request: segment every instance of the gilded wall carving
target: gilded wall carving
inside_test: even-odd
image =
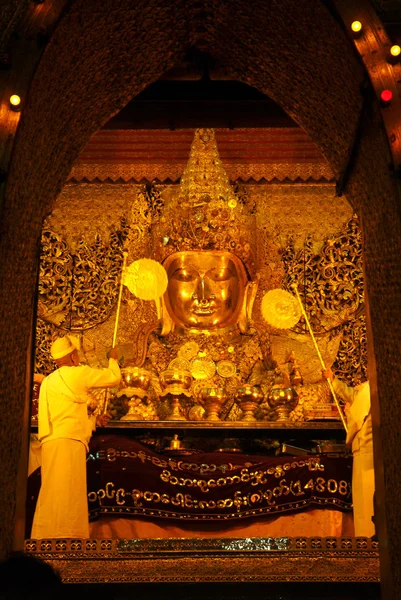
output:
[[[37,337],[37,369],[46,373],[53,369],[49,356],[49,345],[53,338],[57,336],[57,330],[83,335],[86,330],[96,327],[110,318],[116,301],[121,272],[124,243],[128,232],[127,222],[122,218],[120,228],[111,232],[108,240],[103,241],[97,235],[91,244],[83,238],[74,246],[68,245],[60,235],[45,227],[42,233],[42,240],[40,264]]]

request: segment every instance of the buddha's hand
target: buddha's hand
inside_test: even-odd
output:
[[[99,427],[105,427],[107,426],[110,419],[110,416],[106,414],[104,415],[98,415],[96,418],[96,426]]]
[[[334,375],[331,369],[332,368],[322,369],[322,376],[324,380],[329,380],[332,382],[334,379]]]

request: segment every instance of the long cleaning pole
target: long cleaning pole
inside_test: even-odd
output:
[[[295,293],[298,301],[304,318],[310,334],[317,353],[321,363],[322,369],[326,371],[326,367],[324,361],[317,343],[311,326],[303,304],[300,296],[298,290],[297,286],[295,283],[291,286]],[[327,378],[328,385],[333,397],[343,425],[346,432],[348,432],[348,430],[344,415],[334,390],[331,380]]]
[[[120,282],[118,299],[115,323],[112,344],[112,348],[115,348],[116,344],[117,335],[119,320],[121,304],[123,289],[124,282],[124,278],[128,253],[124,251],[123,256],[123,262]],[[105,397],[102,414],[106,414],[108,406],[109,400],[109,392],[107,387],[105,393]]]

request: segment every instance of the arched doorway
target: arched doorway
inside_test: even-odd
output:
[[[1,295],[3,314],[1,329],[8,346],[1,367],[8,428],[3,440],[4,464],[3,530],[7,548],[11,546],[17,472],[26,378],[29,374],[32,323],[36,281],[37,249],[43,217],[48,213],[70,170],[74,160],[91,135],[134,96],[182,57],[190,44],[206,49],[224,63],[232,76],[257,88],[274,99],[304,128],[319,147],[339,180],[349,161],[363,104],[360,86],[365,76],[341,27],[323,4],[316,5],[304,0],[295,4],[289,0],[266,3],[261,0],[251,6],[238,2],[217,2],[206,9],[182,1],[168,7],[164,2],[145,2],[133,9],[128,0],[117,7],[111,1],[94,8],[82,0],[71,6],[55,31],[35,76],[14,147],[3,212],[1,249],[3,272]],[[383,471],[397,473],[397,434],[391,424],[398,421],[398,406],[390,403],[397,395],[396,375],[400,361],[396,338],[400,320],[399,277],[401,258],[397,250],[401,234],[401,223],[396,184],[389,171],[390,155],[377,104],[372,100],[370,112],[365,114],[358,151],[346,189],[347,197],[361,218],[365,237],[364,249],[366,282],[371,316],[370,342],[370,365],[377,425],[380,421],[386,436],[383,446]],[[386,480],[388,498],[398,495],[397,476]],[[385,507],[388,519],[395,524],[398,509],[388,502]],[[392,540],[398,533],[393,525]]]

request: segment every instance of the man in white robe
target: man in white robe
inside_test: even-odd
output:
[[[89,389],[113,387],[119,384],[121,377],[115,348],[110,353],[109,366],[105,369],[97,369],[84,365],[80,366],[78,350],[72,338],[66,336],[56,340],[51,347],[51,354],[59,368],[43,380],[40,391],[38,414],[38,437],[41,443],[41,486],[34,517],[31,535],[32,539],[56,538],[89,538],[89,526],[86,475],[86,456],[91,435],[96,426],[105,424],[104,417],[88,417],[87,406]]]
[[[368,380],[355,388],[348,386],[335,377],[330,368],[322,372],[325,379],[330,379],[335,393],[344,399],[349,406],[346,409],[348,431],[346,441],[347,445],[352,449],[353,458],[352,491],[355,537],[371,537],[375,535],[375,528],[372,519],[374,515],[374,492],[375,488],[373,454],[373,443],[371,409],[370,388]]]

